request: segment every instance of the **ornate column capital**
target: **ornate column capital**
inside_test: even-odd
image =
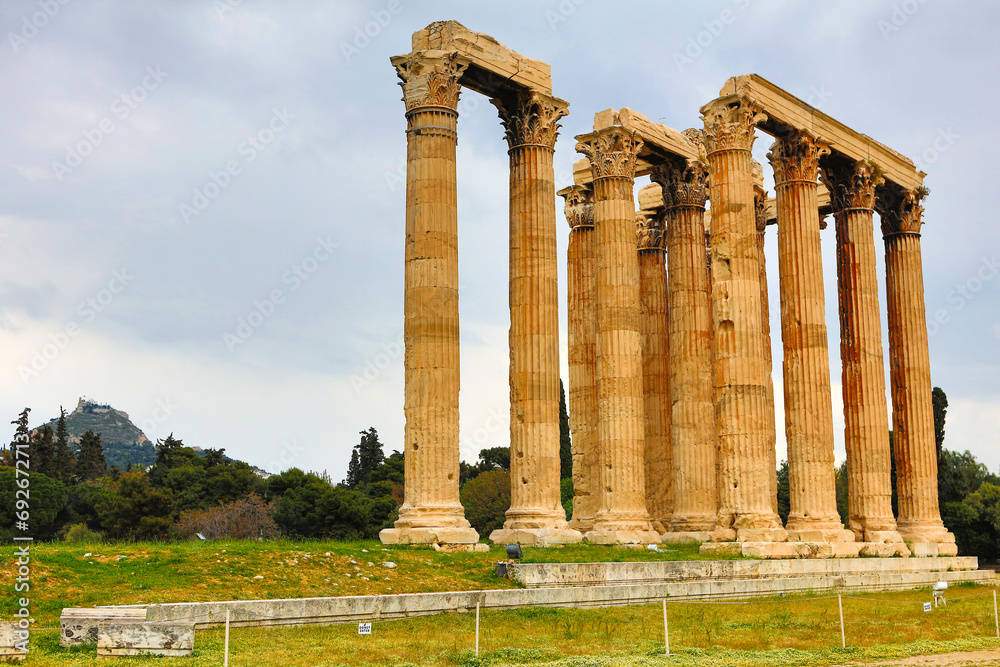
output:
[[[533,145],[542,146],[553,150],[559,131],[559,120],[568,114],[567,104],[561,100],[534,92],[520,91],[506,96],[499,96],[490,100],[497,109],[505,131],[505,137],[511,149],[524,145]]]
[[[759,234],[763,234],[766,229],[768,217],[767,212],[767,191],[761,187],[754,185],[754,204],[756,229]]]
[[[665,206],[669,209],[681,207],[694,207],[704,209],[708,196],[708,167],[701,161],[690,160],[683,164],[675,162],[658,165],[650,175],[650,179],[661,186]]]
[[[468,66],[468,62],[463,62],[457,51],[431,56],[424,52],[414,52],[405,56],[399,56],[392,59],[404,94],[403,99],[408,112],[417,107],[429,106],[446,107],[456,111],[461,90],[459,79]]]
[[[594,179],[613,177],[634,179],[638,154],[643,144],[642,140],[636,136],[636,132],[627,130],[620,126],[614,126],[577,137],[576,151],[586,156],[589,160]]]
[[[881,188],[876,192],[875,207],[881,219],[881,227],[884,238],[897,235],[910,234],[919,236],[922,220],[922,214],[923,210],[922,201],[929,193],[928,189],[922,186],[912,190],[907,190],[891,183],[889,187]]]
[[[657,211],[637,211],[635,219],[637,242],[638,251],[649,250],[664,250],[664,211],[661,209]]]
[[[594,224],[593,199],[593,190],[586,186],[580,185],[573,185],[560,190],[557,194],[565,199],[564,212],[571,230],[593,228]]]
[[[754,127],[767,119],[762,107],[757,102],[744,97],[725,97],[711,101],[700,109],[704,123],[704,141],[707,153],[728,150],[751,150],[755,140]]]
[[[830,150],[827,144],[807,131],[796,129],[777,137],[767,156],[774,171],[776,186],[795,181],[817,183],[820,157],[829,154]]]
[[[831,205],[835,212],[841,212],[849,210],[863,210],[872,211],[875,206],[875,189],[884,182],[882,169],[870,161],[864,160],[853,161],[845,160],[824,160],[820,174],[821,181],[827,188],[830,194]]]

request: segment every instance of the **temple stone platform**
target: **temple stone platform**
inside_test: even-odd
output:
[[[809,580],[811,586],[829,588],[837,586],[887,586],[916,587],[942,580],[995,584],[995,572],[988,570],[979,570],[977,557],[929,557],[925,558],[840,558],[818,559],[679,561],[577,563],[509,564],[508,576],[528,587],[639,585],[664,582],[706,582],[723,583],[736,581],[784,579],[789,581],[789,590],[802,590],[792,579]]]
[[[990,570],[978,570],[977,558],[891,558],[770,560],[549,564],[509,564],[507,574],[523,584],[526,588],[385,595],[182,603],[131,606],[146,610],[148,622],[194,624],[198,629],[222,625],[229,611],[232,626],[334,624],[393,619],[453,612],[474,612],[476,608],[498,610],[531,607],[589,608],[653,603],[663,599],[684,600],[723,600],[827,592],[866,592],[928,588],[939,581],[996,585],[996,574]]]

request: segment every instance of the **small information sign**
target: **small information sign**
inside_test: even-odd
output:
[[[926,612],[930,612],[932,609],[932,603],[930,602],[927,602],[923,603],[923,611]]]
[[[358,628],[358,635],[370,635],[372,631],[372,623],[359,623]]]

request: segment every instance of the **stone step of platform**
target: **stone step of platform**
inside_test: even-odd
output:
[[[4,621],[0,623],[0,662],[9,661],[23,661],[27,656],[27,651],[29,636],[29,630],[20,627],[21,624],[17,621]]]
[[[641,584],[650,582],[809,576],[823,576],[923,573],[978,570],[978,559],[974,557],[935,557],[931,558],[858,558],[692,561],[609,562],[595,563],[547,563],[543,564],[515,563],[508,564],[508,576],[528,587],[581,586]]]
[[[108,621],[99,623],[97,646],[97,657],[117,657],[150,655],[174,657],[191,656],[194,648],[195,628],[193,623],[175,622],[144,622]]]
[[[477,604],[487,611],[541,606],[581,608],[653,603],[661,600],[738,599],[818,592],[869,592],[929,587],[940,580],[954,584],[966,582],[995,586],[996,578],[994,571],[969,569],[913,572],[901,568],[894,571],[871,571],[862,573],[824,572],[729,578],[724,577],[623,585],[599,585],[369,596],[165,604],[146,606],[149,621],[194,623],[198,628],[222,625],[229,610],[233,626],[293,625],[350,623],[431,615],[446,612],[474,612]],[[727,566],[735,563],[746,564],[751,561],[729,561],[716,564]],[[885,563],[886,559],[870,559],[874,563]],[[911,559],[887,559],[904,563]],[[626,564],[591,564],[596,565],[630,565]]]
[[[61,613],[60,620],[60,646],[65,648],[98,643],[98,627],[100,623],[112,621],[133,622],[141,622],[146,620],[146,610],[141,607],[99,607],[95,608],[64,608]]]

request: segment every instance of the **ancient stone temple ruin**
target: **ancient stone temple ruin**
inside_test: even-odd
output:
[[[597,112],[592,131],[577,137],[574,182],[559,190],[570,229],[567,263],[570,422],[573,436],[574,510],[568,523],[559,501],[559,373],[554,151],[559,121],[569,105],[552,95],[550,69],[454,22],[441,22],[414,34],[411,53],[392,59],[403,88],[407,122],[405,317],[405,499],[395,526],[380,535],[385,543],[474,544],[478,539],[459,502],[459,354],[456,162],[457,102],[463,87],[487,95],[498,108],[510,151],[510,286],[511,504],[504,527],[489,536],[494,542],[548,545],[584,540],[607,545],[700,540],[703,552],[773,557],[955,554],[955,543],[940,519],[920,246],[923,176],[907,158],[811,107],[757,75],[735,76],[701,109],[702,127],[678,132],[627,108]],[[836,507],[831,383],[820,238],[827,215],[834,218],[850,526],[843,527]],[[777,512],[775,407],[769,322],[772,305],[780,310],[785,429],[789,466],[790,514],[784,526]],[[878,211],[885,252],[893,435],[899,495],[898,518],[892,514],[889,435],[873,213]],[[763,241],[772,225],[777,233],[780,304],[769,304]],[[759,130],[775,138],[767,157],[775,177],[774,199],[763,190],[763,169],[750,155]],[[652,183],[635,192],[635,178],[648,175]]]

